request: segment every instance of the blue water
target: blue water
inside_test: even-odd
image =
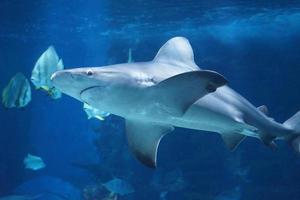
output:
[[[194,0],[180,1],[113,0],[75,1],[60,1],[56,0],[40,1],[1,0],[0,5],[0,87],[1,91],[15,73],[22,72],[29,78],[35,61],[49,45],[54,45],[59,55],[64,61],[66,68],[82,66],[100,66],[109,64],[127,62],[128,51],[131,47],[134,61],[152,60],[160,46],[173,36],[183,36],[188,38],[194,49],[196,63],[203,68],[217,71],[225,76],[229,81],[229,85],[257,106],[265,104],[269,107],[270,115],[281,123],[300,110],[300,3],[296,1],[198,1]],[[32,195],[47,193],[42,199],[103,199],[107,192],[100,185],[116,177],[127,181],[134,187],[135,192],[118,199],[145,200],[166,199],[171,200],[265,200],[300,199],[300,159],[285,142],[278,142],[278,148],[275,152],[262,145],[259,140],[247,138],[233,154],[226,149],[219,135],[184,129],[178,129],[164,138],[160,145],[158,159],[158,169],[149,169],[138,162],[129,152],[124,131],[124,120],[116,116],[110,116],[103,122],[87,119],[81,103],[65,95],[59,100],[51,100],[44,92],[33,90],[32,102],[24,109],[6,109],[0,105],[0,196],[12,194],[25,194]],[[29,153],[42,157],[47,166],[39,171],[31,171],[24,169],[23,158]],[[89,187],[101,187],[96,198],[89,198],[84,194]]]

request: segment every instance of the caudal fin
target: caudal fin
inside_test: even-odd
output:
[[[298,153],[300,153],[300,111],[296,113],[296,114],[286,121],[285,121],[283,125],[288,128],[292,130],[293,132],[293,134],[287,138],[287,140],[295,151]]]

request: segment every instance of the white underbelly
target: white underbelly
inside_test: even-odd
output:
[[[215,132],[220,133],[228,132],[232,130],[241,129],[241,124],[235,121],[231,118],[218,113],[213,112],[199,107],[192,107],[182,116],[173,116],[169,114],[161,112],[160,114],[144,111],[146,112],[139,112],[127,113],[127,116],[123,117],[133,119],[152,122],[162,124],[167,124],[176,127],[205,131]]]

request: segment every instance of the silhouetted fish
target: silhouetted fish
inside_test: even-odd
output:
[[[51,75],[56,71],[64,69],[63,61],[58,56],[53,46],[50,46],[40,57],[37,61],[32,72],[31,79],[32,83],[35,85],[36,89],[41,89],[46,91],[52,99],[57,99],[61,97],[61,92],[53,86],[53,85],[50,79]]]
[[[34,170],[38,170],[46,167],[45,163],[43,161],[41,157],[40,159],[40,157],[29,154],[24,158],[24,164],[26,169],[30,169],[36,171]]]
[[[18,107],[16,108],[25,107],[31,100],[31,88],[29,82],[25,76],[21,73],[17,73],[9,82],[8,84],[4,89],[2,93],[2,102],[5,107],[9,108]]]

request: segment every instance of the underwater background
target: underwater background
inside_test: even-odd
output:
[[[99,66],[127,62],[129,50],[134,61],[147,61],[153,59],[159,48],[171,37],[182,36],[188,38],[194,50],[196,63],[202,68],[216,71],[224,75],[229,81],[229,86],[236,90],[256,106],[267,105],[271,116],[282,123],[300,109],[300,1],[215,1],[178,0],[168,1],[124,0],[60,1],[56,0],[42,1],[0,0],[0,87],[1,91],[18,71],[29,78],[36,60],[52,44],[68,69],[83,66]],[[65,95],[61,99],[53,100],[44,92],[32,89],[32,102],[23,109],[10,109],[0,106],[0,197],[15,194],[30,196],[35,199],[69,200],[84,199],[104,199],[110,193],[102,188],[102,184],[117,177],[125,181],[134,188],[134,192],[117,198],[127,200],[165,200],[254,200],[278,199],[300,200],[300,157],[284,142],[279,141],[277,150],[273,151],[262,145],[259,140],[247,138],[235,152],[229,152],[218,134],[202,132],[178,128],[163,139],[159,148],[157,170],[149,169],[138,162],[128,150],[124,129],[124,120],[116,116],[109,116],[103,121],[92,119],[88,120],[81,103]],[[37,171],[25,169],[23,161],[28,153],[39,156],[44,160],[46,167]]]

